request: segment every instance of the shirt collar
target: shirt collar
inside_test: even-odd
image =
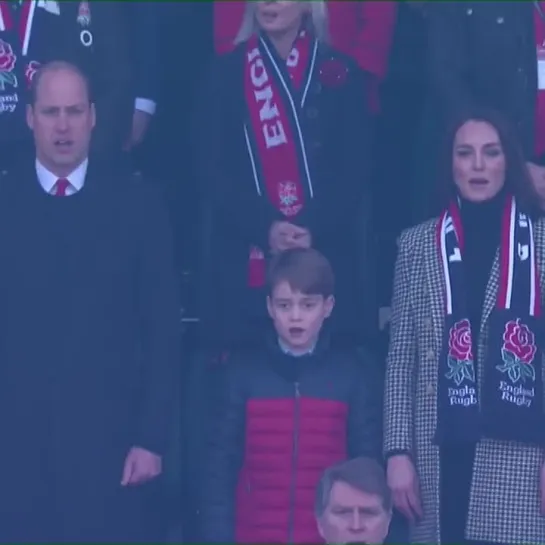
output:
[[[286,355],[297,357],[311,355],[315,352],[316,344],[312,345],[307,351],[303,353],[295,354],[293,352],[282,340],[283,339],[278,338],[278,344],[282,352]]]
[[[60,178],[50,171],[37,159],[36,160],[35,165],[37,177],[40,184],[46,193],[51,193],[55,184],[58,180]],[[88,159],[86,158],[74,171],[69,174],[66,178],[74,188],[76,192],[81,190],[84,184],[88,166]]]

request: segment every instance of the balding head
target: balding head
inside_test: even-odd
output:
[[[65,61],[52,61],[52,62],[42,65],[36,72],[30,84],[29,93],[29,104],[33,106],[36,101],[41,81],[46,74],[58,72],[62,71],[69,72],[79,77],[82,81],[85,87],[89,103],[92,102],[90,82],[86,75],[75,65]]]

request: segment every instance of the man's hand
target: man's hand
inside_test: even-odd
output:
[[[272,253],[276,253],[293,248],[310,248],[311,244],[311,235],[309,230],[285,221],[277,221],[272,224],[269,233],[269,243]]]
[[[148,129],[152,116],[152,115],[139,109],[135,109],[133,114],[132,127],[131,132],[124,146],[124,151],[129,151],[136,146],[142,143]]]
[[[407,519],[413,522],[417,519],[422,517],[422,513],[419,484],[417,475],[412,460],[408,455],[396,455],[388,458],[387,469],[387,479],[388,485],[392,492],[394,505]]]
[[[545,167],[537,165],[530,162],[526,162],[527,166],[530,177],[535,190],[540,200],[541,208],[545,208]]]
[[[135,485],[143,483],[159,476],[162,471],[162,462],[161,457],[147,450],[137,447],[132,447],[126,458],[121,483],[122,486]]]

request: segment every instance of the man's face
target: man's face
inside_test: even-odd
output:
[[[27,107],[27,122],[34,135],[37,156],[43,165],[59,177],[66,176],[76,169],[88,155],[90,141],[92,130],[95,124],[95,114],[94,105],[90,103],[85,83],[77,73],[67,69],[57,69],[43,74],[39,83],[35,104]]]
[[[376,495],[368,494],[354,488],[343,482],[336,482],[332,487],[329,503],[318,523],[319,530],[322,537],[328,544],[345,544],[355,542],[361,542],[374,545],[383,543],[387,535],[392,514],[384,508],[381,498]]]
[[[333,297],[325,298],[321,295],[308,295],[292,289],[288,282],[283,281],[276,286],[267,301],[268,311],[280,339],[293,354],[304,354],[313,347],[316,342],[325,319],[330,316],[334,303]]]

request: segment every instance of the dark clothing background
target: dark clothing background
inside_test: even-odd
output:
[[[149,187],[135,180],[115,178],[90,166],[84,187],[72,197],[52,197],[41,189],[32,166],[3,178],[0,187],[0,251],[4,259],[0,275],[0,434],[5,446],[0,452],[0,539],[6,542],[133,542],[147,539],[139,524],[147,520],[142,510],[146,488],[121,488],[120,482],[125,458],[131,446],[138,446],[163,455],[171,433],[172,390],[179,362],[178,301],[169,228],[157,196]]]
[[[450,3],[430,4],[428,9],[429,19],[429,65],[432,84],[436,93],[437,103],[444,115],[449,117],[474,105],[489,107],[503,113],[517,129],[524,149],[528,157],[533,154],[535,113],[537,85],[537,65],[534,23],[534,6],[532,2],[472,2]]]
[[[378,286],[380,306],[389,306],[392,293],[394,263],[397,253],[396,239],[403,229],[413,225],[418,202],[426,198],[417,188],[418,181],[414,179],[414,165],[415,143],[427,94],[425,56],[427,32],[426,22],[419,11],[405,3],[399,2],[397,8],[397,17],[388,73],[381,90],[382,111],[376,122],[376,132],[373,144],[373,175],[372,179],[373,197],[376,211],[374,218],[380,252],[377,253]]]
[[[131,72],[131,91],[134,98],[138,97],[158,101],[160,92],[161,74],[165,71],[165,67],[160,63],[163,52],[161,48],[160,34],[163,27],[165,3],[145,1],[141,2],[117,2],[121,10],[120,15],[128,28],[129,44],[129,52]]]
[[[309,228],[313,237],[313,245],[330,259],[337,277],[336,306],[332,319],[334,335],[349,339],[353,343],[364,344],[365,336],[376,330],[376,311],[374,283],[374,257],[370,218],[369,155],[371,124],[364,100],[365,82],[363,73],[352,60],[324,45],[320,45],[316,65],[319,73],[321,61],[335,57],[349,67],[346,83],[338,87],[329,87],[318,79],[311,84],[301,118],[314,190],[314,199],[306,194],[304,210],[292,220]],[[247,341],[246,326],[256,315],[265,318],[265,290],[249,290],[247,286],[248,255],[251,244],[267,250],[269,228],[273,221],[285,219],[265,198],[260,198],[256,191],[242,127],[246,117],[243,70],[246,45],[241,45],[234,52],[215,59],[201,94],[195,126],[198,177],[202,192],[201,197],[209,216],[209,244],[206,267],[204,271],[203,329],[208,344],[226,346],[238,341]]]

